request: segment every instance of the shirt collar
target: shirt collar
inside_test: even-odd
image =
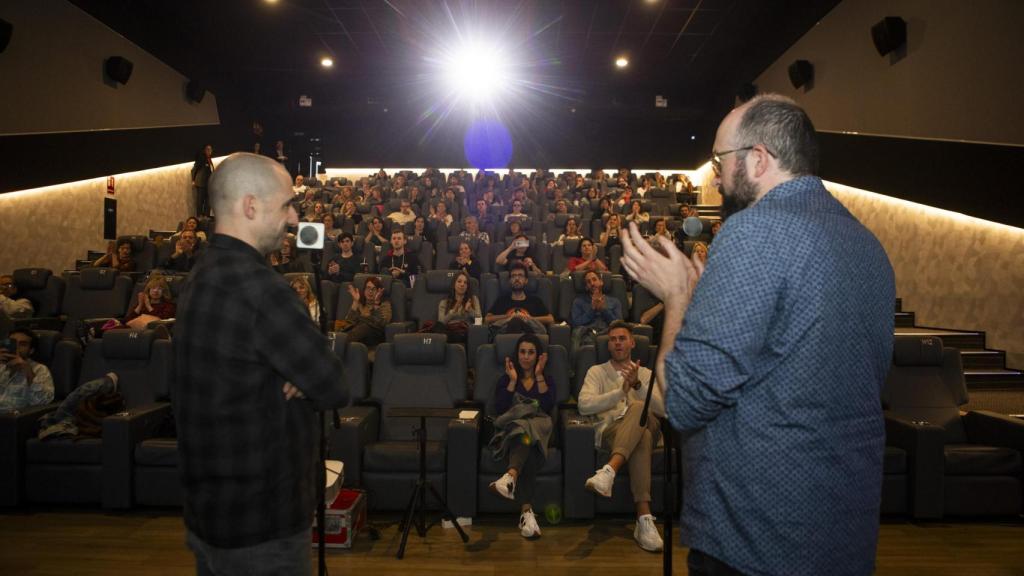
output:
[[[260,261],[264,261],[264,256],[259,253],[254,247],[239,239],[225,234],[215,233],[210,241],[211,248],[212,247],[233,251],[248,255]]]

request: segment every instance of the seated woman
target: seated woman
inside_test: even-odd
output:
[[[655,219],[654,232],[650,239],[653,243],[658,236],[663,237],[670,241],[673,240],[672,234],[668,231],[667,224],[667,220],[664,218]]]
[[[605,226],[605,230],[601,233],[599,241],[607,250],[613,246],[620,244],[621,228],[621,217],[617,214],[611,214]]]
[[[351,283],[347,288],[352,299],[352,304],[344,320],[340,321],[340,329],[348,332],[348,340],[365,344],[368,348],[372,348],[385,340],[385,328],[393,316],[390,301],[382,301],[384,291],[379,278],[375,277],[368,277],[361,294]]]
[[[521,200],[514,200],[511,205],[511,211],[505,215],[504,220],[505,222],[518,221],[523,221],[529,219],[529,216],[523,212],[523,205]]]
[[[604,272],[608,271],[607,265],[601,260],[597,258],[597,248],[593,243],[591,239],[585,237],[580,241],[577,255],[568,260],[566,268],[562,273],[567,274],[575,272],[584,272],[592,270],[596,272]]]
[[[438,305],[438,323],[443,332],[448,335],[449,342],[465,342],[468,331],[468,326],[475,323],[479,319],[483,319],[479,300],[472,292],[470,278],[465,272],[459,272],[454,279],[451,290],[447,298],[440,301]]]
[[[335,227],[335,218],[329,211],[323,215],[322,219],[325,229],[324,231],[325,241],[336,242],[341,230]]]
[[[292,234],[287,234],[282,241],[282,245],[279,250],[271,253],[268,257],[270,265],[277,271],[282,274],[298,272],[312,273],[312,267],[309,261],[298,257],[295,246],[296,242],[295,238]]]
[[[166,280],[161,275],[153,275],[147,283],[145,287],[138,295],[137,304],[129,310],[128,314],[124,319],[124,325],[135,330],[143,330],[150,322],[175,318],[176,308],[170,288]]]
[[[314,323],[319,324],[320,309],[318,301],[315,294],[310,285],[308,279],[304,276],[300,276],[292,279],[289,286],[294,290],[299,297]]]
[[[202,242],[207,242],[207,236],[205,232],[199,230],[199,222],[198,218],[194,216],[189,216],[184,222],[180,231],[170,237],[172,244],[177,241],[181,234],[186,231],[191,231],[195,234],[196,238]]]
[[[450,227],[453,221],[453,216],[448,213],[446,202],[438,202],[430,211],[430,217],[435,226],[442,225],[446,227]]]
[[[536,475],[546,459],[552,425],[551,416],[555,407],[555,391],[546,371],[547,355],[541,342],[535,335],[526,333],[519,338],[516,345],[516,359],[505,358],[505,373],[496,385],[494,404],[495,416],[495,434],[489,444],[496,459],[508,459],[508,470],[490,485],[491,491],[500,496],[518,502],[522,508],[519,526],[522,537],[530,539],[539,537],[541,533],[531,503],[536,482]]]
[[[381,218],[375,215],[370,222],[367,235],[365,238],[365,244],[369,246],[373,246],[375,250],[379,251],[382,246],[388,241],[383,235],[383,222]]]
[[[345,229],[347,223],[351,223],[348,229],[354,231],[356,226],[362,221],[362,215],[358,212],[355,201],[347,200],[341,205],[341,209],[336,214],[336,218],[335,225],[340,228]]]
[[[569,217],[566,221],[563,232],[556,241],[555,244],[564,244],[566,240],[572,240],[581,239],[582,237],[580,232],[578,223],[575,217]]]
[[[109,267],[117,270],[121,272],[134,272],[136,269],[136,264],[134,260],[132,243],[129,240],[125,239],[117,243],[115,249],[115,242],[111,240],[108,244],[106,254],[93,262],[93,266],[98,267]]]
[[[636,222],[638,226],[642,228],[642,224],[645,224],[650,221],[650,213],[642,211],[642,202],[639,200],[633,200],[630,205],[630,212],[626,217],[626,222]]]
[[[472,277],[480,280],[480,270],[479,263],[474,259],[471,246],[468,242],[462,241],[458,247],[458,253],[448,266],[449,270],[460,270]]]

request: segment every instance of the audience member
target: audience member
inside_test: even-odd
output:
[[[413,211],[411,202],[407,199],[402,199],[400,202],[400,207],[399,211],[390,213],[387,217],[390,221],[400,225],[406,224],[415,220],[417,216]]]
[[[476,240],[485,245],[490,243],[490,237],[488,233],[480,230],[477,218],[473,216],[468,216],[463,219],[463,229],[459,235],[460,239],[467,241]]]
[[[361,263],[358,256],[354,253],[353,248],[354,242],[351,234],[343,232],[337,236],[337,244],[339,249],[339,253],[334,255],[328,262],[326,270],[326,279],[339,284],[353,281],[355,275],[360,271]]]
[[[94,267],[109,267],[117,270],[121,272],[133,272],[137,269],[133,254],[133,249],[131,241],[127,239],[123,239],[116,243],[116,250],[115,247],[115,241],[110,241],[107,246],[107,253],[92,263]]]
[[[635,200],[630,203],[630,212],[626,217],[626,222],[636,222],[638,226],[645,224],[650,221],[650,213],[642,211],[643,206],[641,200]]]
[[[378,276],[367,277],[362,294],[357,290],[353,284],[348,284],[348,291],[352,300],[352,304],[344,319],[338,323],[341,330],[348,332],[348,340],[354,342],[361,342],[371,349],[385,340],[385,328],[392,318],[391,302],[383,299],[384,291]]]
[[[310,285],[309,281],[306,276],[299,276],[292,279],[289,284],[299,297],[313,322],[319,326],[320,318],[320,306],[315,294]]]
[[[663,237],[671,242],[673,238],[671,234],[668,230],[666,218],[658,218],[655,222],[654,227],[654,231],[651,238],[652,243],[656,241],[656,237]]]
[[[6,345],[0,349],[0,411],[19,411],[30,407],[48,404],[54,400],[54,385],[50,371],[46,366],[31,359],[38,345],[38,338],[32,330],[21,328],[15,328],[8,335]]]
[[[431,208],[430,215],[431,222],[436,230],[439,226],[450,227],[454,220],[453,216],[448,211],[447,205],[444,201],[436,202],[436,205]]]
[[[541,341],[534,334],[522,334],[515,347],[516,359],[505,357],[505,373],[496,384],[494,405],[495,409],[494,435],[488,443],[496,460],[507,460],[508,468],[502,476],[490,484],[491,492],[520,504],[521,514],[519,522],[520,533],[526,539],[538,538],[541,534],[532,505],[537,473],[544,464],[548,455],[548,445],[553,432],[552,415],[555,408],[556,392],[553,387],[553,381],[546,371],[547,354]]]
[[[511,205],[511,211],[504,216],[504,222],[519,221],[521,222],[529,219],[529,215],[523,212],[523,202],[519,200],[514,200]]]
[[[167,259],[163,264],[163,268],[179,272],[189,272],[194,265],[197,258],[201,252],[198,246],[198,239],[195,232],[191,230],[185,229],[178,236],[173,253]]]
[[[383,222],[379,216],[373,216],[368,227],[368,232],[365,238],[365,244],[368,246],[373,246],[378,252],[387,241],[383,234]]]
[[[544,272],[535,261],[534,252],[531,247],[529,238],[523,234],[517,234],[505,249],[496,256],[495,263],[507,270],[511,271],[513,266],[521,264],[529,271],[543,274]]]
[[[324,233],[325,241],[332,242],[336,242],[341,230],[335,227],[335,219],[332,213],[328,211],[322,215],[321,221],[324,225]]]
[[[294,236],[290,234],[286,234],[281,244],[281,248],[277,251],[271,253],[268,258],[271,266],[277,271],[282,274],[299,272],[308,273],[312,273],[312,267],[310,261],[299,256],[296,252],[296,241]]]
[[[481,271],[479,264],[473,256],[471,245],[465,241],[460,241],[458,248],[458,253],[448,266],[448,269],[455,270],[460,270],[467,274],[471,277],[479,280]]]
[[[612,213],[609,217],[604,230],[600,236],[600,243],[605,247],[606,251],[613,246],[620,244],[621,230],[621,220],[619,215]]]
[[[450,342],[462,343],[466,342],[469,325],[473,324],[482,319],[481,307],[478,299],[473,293],[469,275],[464,272],[459,272],[452,281],[452,286],[448,296],[438,303],[438,318],[439,330],[448,335]]]
[[[630,487],[636,509],[637,519],[633,535],[635,540],[642,549],[654,552],[662,550],[663,543],[650,510],[651,492],[652,453],[660,438],[659,418],[664,417],[664,403],[660,388],[655,387],[646,426],[641,428],[640,422],[649,386],[654,385],[652,370],[630,359],[635,343],[631,328],[627,323],[619,321],[611,324],[608,331],[608,348],[610,359],[605,363],[593,366],[587,372],[578,398],[578,410],[581,415],[590,417],[595,423],[595,447],[610,452],[610,460],[585,482],[585,487],[600,496],[610,499],[616,474],[621,467],[628,462]]]
[[[389,274],[395,279],[400,281],[407,287],[411,287],[415,280],[415,276],[420,273],[420,264],[416,255],[407,251],[405,233],[400,228],[391,232],[390,249],[380,257],[378,269],[382,274]]]
[[[575,217],[568,217],[566,221],[563,231],[554,244],[560,245],[564,244],[566,240],[573,240],[582,238],[579,228],[579,225]]]
[[[196,214],[200,216],[210,216],[210,205],[207,187],[209,179],[215,169],[212,157],[212,146],[207,144],[201,151],[197,152],[191,172],[191,178],[192,184],[195,194]]]
[[[563,274],[575,272],[591,271],[604,272],[608,271],[608,267],[601,259],[597,258],[598,250],[590,238],[584,237],[580,240],[576,256],[570,258],[567,263],[566,270],[562,271]]]
[[[584,345],[593,343],[595,336],[606,331],[609,325],[615,321],[623,319],[623,306],[617,297],[605,295],[603,291],[604,285],[601,274],[590,269],[584,275],[587,293],[576,296],[571,309],[570,324],[573,328],[572,336],[575,350]]]
[[[698,260],[702,263],[706,263],[708,256],[708,246],[704,242],[698,241],[693,244],[692,251],[692,257]]]
[[[497,331],[508,333],[519,333],[523,332],[546,333],[545,326],[554,323],[554,318],[542,300],[534,294],[527,294],[525,290],[528,283],[527,269],[521,261],[510,265],[509,276],[510,292],[499,296],[486,315],[485,322]]]
[[[31,301],[26,298],[17,298],[18,288],[14,281],[13,275],[0,275],[0,311],[10,318],[28,318],[33,315],[34,309]]]
[[[128,314],[124,319],[124,323],[127,327],[137,330],[143,330],[152,322],[174,318],[176,314],[176,306],[173,300],[173,295],[165,278],[158,274],[154,274],[146,284],[144,289],[138,293],[136,305],[130,309]]]
[[[308,186],[304,182],[304,176],[301,174],[297,174],[294,179],[293,190],[295,194],[305,194],[308,190]]]

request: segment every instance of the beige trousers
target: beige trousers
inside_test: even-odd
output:
[[[602,446],[613,454],[618,454],[627,460],[630,478],[630,485],[634,502],[650,502],[651,470],[653,450],[660,438],[660,421],[653,413],[649,413],[646,427],[641,428],[639,424],[644,404],[642,401],[632,401],[622,418],[612,421],[604,431],[602,437]]]

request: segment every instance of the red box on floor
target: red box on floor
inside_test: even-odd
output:
[[[366,495],[364,490],[342,489],[334,501],[325,511],[325,545],[329,548],[351,548],[356,534],[366,524]],[[318,534],[315,515],[312,533],[312,540],[314,547],[318,542]]]

